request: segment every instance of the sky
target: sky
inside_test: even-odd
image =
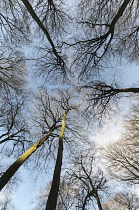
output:
[[[34,184],[34,180],[31,176],[28,170],[29,169],[23,169],[23,165],[19,170],[20,174],[21,172],[22,181],[16,189],[12,193],[12,199],[16,210],[32,210],[35,205],[32,201],[36,199],[35,198],[39,193],[39,189],[45,184],[41,182],[41,179],[37,181],[37,186],[35,181],[35,183]],[[107,123],[105,125],[102,129],[98,131],[98,132],[94,137],[92,133],[92,141],[94,141],[98,147],[107,145],[112,142],[113,142],[119,139],[123,130],[123,115],[127,113],[131,105],[127,103],[125,107],[121,107],[122,112],[122,116],[121,113],[119,116],[113,117],[113,119]],[[133,84],[133,82],[137,84],[139,76],[138,66],[132,66],[132,74],[130,71],[130,67],[128,71],[126,71],[124,80],[127,85]],[[47,178],[47,173],[46,175],[46,183],[50,180],[48,179]]]
[[[32,209],[34,205],[32,202],[39,193],[39,189],[44,185],[44,182],[42,183],[41,179],[37,181],[37,186],[35,181],[35,183],[34,184],[33,173],[32,176],[29,172],[29,169],[23,169],[23,165],[19,170],[19,171],[22,175],[22,181],[12,194],[13,203],[16,209],[17,210],[32,210]],[[125,115],[128,111],[130,107],[130,102],[125,104],[121,103],[120,108],[122,113],[117,116],[112,118],[109,122],[106,123],[102,129],[98,131],[94,137],[92,133],[92,141],[95,141],[98,146],[104,146],[109,143],[117,140],[120,136],[123,131],[123,115]],[[137,65],[126,65],[125,63],[125,65],[121,67],[121,71],[117,77],[120,75],[120,79],[121,83],[124,87],[133,85],[134,84],[138,84],[139,82],[139,66]],[[47,173],[45,182],[47,183],[49,180],[47,177]]]
[[[18,188],[13,193],[12,197],[13,199],[13,203],[16,208],[16,210],[31,210],[36,206],[32,202],[39,193],[39,189],[44,186],[44,183],[42,183],[41,179],[37,181],[37,186],[35,181],[35,184],[33,178],[31,178],[31,174],[29,173],[28,169],[23,169],[23,167],[22,166],[19,170],[20,173],[22,173],[22,178],[23,182],[19,184]],[[98,146],[98,147],[107,145],[110,143],[119,139],[123,130],[123,116],[127,113],[129,109],[131,104],[126,102],[126,106],[121,103],[121,107],[120,107],[122,114],[123,115],[119,114],[119,115],[114,117],[104,125],[104,127],[100,130],[98,132],[94,137],[92,133],[92,141],[96,141],[95,142]],[[129,86],[133,84],[133,83],[137,84],[139,81],[139,66],[135,65],[131,65],[133,66],[125,66],[125,68],[123,68],[124,73],[121,75],[124,75],[123,82],[123,84]],[[48,179],[47,178],[47,173],[46,175],[46,183],[50,180]]]
[[[20,183],[13,196],[13,203],[16,209],[19,210],[32,210],[34,206],[33,201],[37,195],[38,195],[41,184],[41,182],[39,186],[37,185],[39,184],[34,183],[30,176],[31,176],[28,170],[26,169],[21,168],[19,172],[23,173],[22,174],[22,183]],[[47,183],[47,180],[46,181]]]

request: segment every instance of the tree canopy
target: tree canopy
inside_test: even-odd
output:
[[[9,189],[14,189],[18,169],[26,165],[29,171],[34,171],[40,179],[45,176],[49,186],[46,190],[46,199],[42,209],[93,209],[98,208],[99,210],[113,208],[113,206],[127,207],[126,200],[133,200],[129,194],[116,192],[111,189],[112,178],[117,182],[138,184],[138,163],[137,159],[138,149],[138,101],[139,88],[136,80],[131,86],[125,84],[121,77],[115,76],[116,72],[122,75],[121,69],[138,64],[139,49],[138,40],[139,25],[138,21],[139,9],[139,0],[124,0],[120,1],[102,0],[79,0],[75,1],[55,0],[5,0],[0,3],[0,95],[0,148],[1,154],[0,175],[0,188],[6,197],[2,205],[3,209],[10,204]],[[94,140],[96,132],[118,115],[123,115],[122,111],[118,108],[118,104],[123,103],[123,97],[128,105],[130,100],[134,107],[126,123],[125,133],[119,141],[107,147],[101,156],[102,148],[97,148],[97,144]],[[51,180],[47,179],[51,173]]]

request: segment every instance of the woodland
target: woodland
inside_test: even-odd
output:
[[[22,182],[22,169],[24,168],[31,174],[26,180],[32,180],[35,189],[39,179],[42,183],[38,196],[33,199],[34,205],[34,210],[139,210],[139,163],[138,158],[139,144],[139,98],[138,73],[132,85],[130,81],[124,84],[124,71],[132,75],[133,68],[138,66],[139,50],[139,0],[74,0],[2,0],[0,4],[0,188],[1,192],[0,201],[0,210],[17,210],[13,203],[11,196]],[[122,131],[116,141],[112,140],[109,144],[98,145],[94,138],[105,127],[108,131],[110,123],[115,119],[118,125],[119,115],[122,119]],[[116,128],[113,126],[113,134]]]

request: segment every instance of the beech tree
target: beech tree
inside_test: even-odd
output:
[[[3,41],[1,44],[0,55],[0,84],[1,90],[5,90],[5,92],[8,88],[9,92],[11,89],[16,91],[18,93],[22,91],[27,83],[26,82],[27,69],[25,65],[25,62],[23,54],[19,50],[11,48],[13,47],[11,45],[11,47]]]
[[[28,34],[30,26],[33,20],[33,26],[37,26],[37,29],[42,32],[42,36],[46,38],[43,42],[39,39],[42,44],[39,49],[42,51],[36,70],[38,69],[37,74],[41,74],[49,76],[53,73],[60,75],[68,73],[72,70],[72,73],[76,72],[66,64],[71,63],[71,58],[68,60],[69,51],[64,49],[68,46],[73,46],[77,52],[77,54],[73,60],[77,61],[77,73],[89,75],[93,73],[95,68],[106,66],[107,60],[107,56],[111,58],[116,56],[120,57],[133,58],[130,60],[136,60],[138,56],[138,44],[137,40],[138,32],[138,1],[136,0],[131,1],[127,0],[119,2],[115,1],[114,2],[108,1],[95,1],[97,2],[90,1],[78,0],[78,5],[74,11],[74,18],[70,18],[68,4],[64,4],[64,1],[41,1],[31,2],[22,0],[21,2],[7,1],[2,3],[3,13],[1,13],[2,27],[6,27],[7,33],[14,34],[14,27],[21,32],[16,33],[17,38],[18,37],[23,34]],[[75,42],[71,41],[68,44],[64,33],[66,30],[69,34],[71,29],[71,23],[75,29],[75,33],[73,33],[72,40],[75,39]],[[79,27],[80,33],[76,34],[76,29],[78,30]],[[66,27],[70,19],[71,19],[70,24]],[[41,70],[39,73],[39,66]],[[47,44],[43,44],[47,41]],[[32,33],[31,28],[30,31]]]
[[[38,164],[39,160],[40,162],[40,166],[41,168],[41,163],[43,163],[42,159],[45,155],[45,162],[51,151],[55,150],[55,140],[58,136],[58,133],[61,126],[59,123],[61,122],[61,118],[63,118],[63,123],[65,123],[65,117],[67,113],[70,109],[74,109],[77,107],[70,106],[70,101],[69,103],[70,98],[72,100],[71,96],[63,92],[58,91],[59,95],[59,97],[61,93],[61,97],[58,99],[50,95],[45,91],[41,93],[38,94],[40,95],[36,97],[35,101],[35,105],[37,109],[36,116],[33,120],[34,120],[35,124],[34,124],[38,129],[37,133],[37,137],[41,137],[39,141],[36,142],[19,157],[6,171],[1,177],[0,180],[0,189],[1,189],[6,185],[9,180],[15,173],[22,164],[37,150],[38,150],[38,154],[36,154],[37,159],[36,157],[37,162],[33,159],[34,164]],[[72,142],[72,138],[80,139],[81,133],[80,135],[78,130],[76,131],[77,128],[82,128],[77,125],[75,127],[70,121],[70,117],[67,121],[66,129],[68,130],[68,134],[66,140],[64,136],[64,140],[68,142],[68,137],[70,142],[71,140],[70,146],[76,144],[76,140]],[[62,129],[60,133],[59,139],[60,143],[59,153],[58,153],[61,157],[62,159],[62,149],[61,149],[62,145],[61,138],[63,139],[63,133],[65,126],[66,125],[62,124]],[[62,113],[64,110],[64,119]],[[70,139],[69,136],[69,132],[70,134]],[[59,154],[60,152],[61,151],[61,155]],[[46,147],[43,146],[46,145]],[[57,172],[56,175],[58,175]],[[45,149],[47,148],[48,150]]]
[[[122,88],[117,84],[113,84],[109,85],[104,82],[100,81],[92,81],[92,82],[84,84],[84,85],[76,87],[79,92],[82,95],[86,94],[87,106],[86,106],[84,111],[88,117],[94,115],[95,117],[95,114],[98,118],[102,118],[106,116],[112,109],[113,111],[113,105],[117,105],[120,98],[125,97],[131,97],[131,96],[135,98],[138,96],[139,92],[139,88],[135,86],[127,88]]]
[[[75,205],[78,193],[78,189],[76,189],[74,185],[72,187],[71,183],[69,186],[69,183],[67,179],[64,178],[66,177],[61,177],[59,193],[58,194],[57,206],[56,209],[61,209],[61,210],[73,208],[75,207]],[[33,202],[34,203],[36,204],[36,208],[35,206],[34,210],[45,209],[48,196],[51,186],[51,180],[46,186],[41,188],[39,193],[38,195]]]
[[[7,1],[2,1],[0,5],[1,10],[0,17],[1,26],[0,29],[1,38],[7,42],[13,43],[17,45],[17,41],[19,43],[24,41],[28,41],[30,33],[28,21],[29,18],[25,9],[21,3],[20,1],[15,1],[5,0]]]
[[[52,133],[57,127],[58,126],[57,123],[59,123],[61,118],[57,114],[53,114],[53,110],[52,112],[50,105],[49,97],[50,96],[46,95],[47,99],[47,101],[45,101],[45,113],[43,113],[44,115],[44,119],[46,123],[45,124],[47,130],[44,132],[43,130],[42,137],[36,142],[20,156],[9,168],[5,173],[4,172],[0,179],[0,183],[1,189],[6,185],[9,180],[15,173],[18,169],[30,156],[31,155],[41,146],[42,146],[47,139],[48,139],[51,135],[53,140],[53,133]],[[46,119],[47,115],[49,116],[48,119]],[[42,105],[41,109],[43,107]],[[43,102],[42,100],[41,102]]]
[[[1,97],[0,116],[1,121],[0,126],[0,130],[1,134],[0,136],[1,152],[10,157],[13,153],[14,156],[14,150],[16,149],[16,155],[20,154],[20,153],[26,149],[26,146],[31,142],[28,140],[28,136],[29,132],[27,123],[25,118],[23,115],[25,104],[27,97],[27,95],[23,96],[15,94],[14,91],[10,92],[7,89],[7,93],[6,91],[1,91],[2,94],[3,92],[3,96]]]
[[[97,158],[96,152],[95,152],[87,150],[86,151],[82,151],[81,154],[75,155],[75,156],[73,160],[74,167],[70,170],[66,173],[68,173],[68,177],[69,183],[75,184],[74,185],[78,190],[77,201],[76,205],[78,209],[83,209],[81,210],[88,209],[93,209],[95,205],[100,210],[102,210],[102,203],[104,195],[108,191],[108,187],[107,183],[108,181],[105,177],[103,171],[98,167],[99,158]]]
[[[130,192],[118,192],[120,193],[116,193],[116,194],[112,199],[108,201],[103,204],[103,209],[106,210],[117,210],[121,209],[126,210],[126,209],[131,210],[137,210],[139,207],[139,203],[138,205],[139,200],[138,196],[134,193]]]
[[[27,99],[28,101],[28,94],[25,86],[27,85],[26,79],[27,71],[23,57],[22,53],[16,49],[12,49],[12,46],[9,46],[4,39],[1,40],[0,61],[0,122],[0,146],[1,158],[5,161],[1,161],[0,172],[2,176],[8,164],[6,160],[11,157],[15,158],[25,151],[30,144],[30,140],[28,139],[29,131],[25,114]],[[11,183],[12,184],[14,183],[15,179],[13,179]]]
[[[96,153],[93,154],[89,153],[89,149],[85,151],[79,152],[81,154],[73,154],[73,161],[71,165],[64,175],[61,180],[59,192],[58,197],[58,201],[57,205],[55,209],[89,209],[99,209],[103,210],[102,205],[107,196],[105,195],[109,190],[109,188],[107,184],[107,181],[102,171],[96,166],[98,161],[99,160],[95,157]],[[40,194],[37,198],[37,203],[36,210],[40,208],[45,209],[45,203],[47,199],[48,195],[48,192],[51,185],[51,181],[45,188],[41,190]],[[52,209],[52,204],[51,207]]]
[[[125,57],[130,60],[136,60],[138,57],[138,20],[138,1],[135,0],[131,1],[127,0],[121,1],[113,1],[108,0],[104,1],[87,1],[89,2],[83,0],[79,1],[78,18],[78,23],[81,27],[80,28],[80,34],[75,37],[75,42],[68,43],[69,46],[73,46],[77,51],[77,56],[75,60],[77,64],[77,68],[80,72],[80,74],[85,76],[93,75],[94,70],[103,69],[103,66],[108,64],[110,67],[110,59],[117,57],[118,61]]]
[[[56,93],[57,98],[51,97],[51,103],[58,104],[60,105],[60,107],[56,109],[57,116],[58,114],[64,111],[64,114],[62,118],[62,126],[60,130],[58,145],[58,150],[56,160],[55,167],[53,175],[52,183],[50,191],[47,202],[46,209],[56,209],[56,205],[57,201],[59,188],[60,184],[60,177],[62,164],[63,158],[63,149],[64,145],[66,150],[67,150],[66,145],[67,143],[69,150],[79,143],[81,140],[83,133],[83,128],[81,122],[80,123],[76,120],[75,116],[78,116],[79,102],[74,103],[76,102],[72,99],[73,96],[68,92],[70,91],[61,91],[57,90]],[[42,106],[37,106],[41,114],[42,115],[48,117],[46,111],[44,113],[44,109],[43,110]],[[43,101],[43,105],[44,107],[45,108],[45,102],[44,97],[40,100],[40,95],[38,99],[39,104],[42,99]],[[42,117],[40,117],[40,123],[37,119],[37,122],[41,125],[45,126],[45,125],[42,120]],[[55,141],[53,140],[54,141],[50,142],[51,147],[51,151],[52,151],[53,143],[55,146]],[[40,159],[42,161],[41,155],[39,153]],[[75,119],[71,119],[73,118],[70,116],[74,116]],[[57,134],[54,138],[58,138]],[[53,106],[54,111],[56,106]]]
[[[59,142],[57,156],[54,172],[53,177],[52,183],[50,191],[47,202],[46,206],[46,210],[52,209],[56,209],[58,194],[60,183],[60,179],[61,171],[63,156],[63,140],[65,127],[66,119],[67,115],[70,110],[72,110],[72,107],[70,108],[66,111],[65,112],[65,113],[62,120],[62,124],[59,136]]]
[[[116,142],[112,144],[107,148],[106,149],[106,157],[108,160],[109,168],[111,172],[112,175],[123,181],[128,181],[132,183],[138,183],[139,177],[139,171],[137,155],[138,155],[138,139],[139,135],[138,130],[139,124],[138,126],[139,113],[138,104],[136,104],[132,109],[132,111],[125,121],[125,130],[123,135],[121,139]]]
[[[112,106],[121,97],[132,93],[135,97],[139,92],[138,87],[131,86],[126,88],[119,86],[118,82],[106,82],[104,77],[105,69],[113,67],[112,63],[121,63],[123,59],[130,62],[138,60],[138,33],[139,29],[138,22],[138,0],[126,0],[120,1],[102,0],[90,1],[78,0],[76,6],[73,2],[74,12],[71,11],[70,1],[48,0],[43,1],[39,0],[34,1],[24,0],[5,0],[0,3],[1,10],[0,15],[0,33],[1,37],[0,42],[1,47],[0,54],[0,117],[1,121],[0,126],[0,140],[1,152],[10,156],[13,155],[20,157],[4,172],[2,170],[1,185],[2,189],[23,163],[30,157],[30,162],[33,161],[33,166],[44,171],[46,161],[53,156],[61,162],[56,161],[55,168],[50,195],[54,195],[55,200],[53,209],[55,209],[59,190],[63,151],[62,147],[67,148],[73,149],[73,145],[81,147],[80,140],[84,140],[83,125],[86,127],[86,121],[82,122],[82,113],[86,113],[89,121],[96,111],[97,116],[101,116],[111,110]],[[65,78],[69,86],[74,85],[80,90],[79,94],[73,99],[69,93],[62,91],[57,91],[55,97],[47,93],[35,96],[34,104],[33,108],[35,113],[32,122],[28,121],[28,126],[24,116],[26,100],[25,91],[30,88],[25,81],[27,78],[29,82],[33,79],[32,73],[36,75],[37,81],[46,86],[54,81],[55,86],[58,84],[58,79]],[[108,152],[107,157],[113,161],[113,166],[117,178],[119,169],[123,170],[122,180],[138,182],[138,164],[134,155],[138,151],[131,146],[131,141],[126,147],[127,138],[123,137],[121,148],[113,146],[116,152],[112,148],[114,158],[111,158],[112,152]],[[79,208],[87,208],[93,197],[100,209],[102,208],[101,199],[99,199],[98,185],[105,186],[105,181],[102,171],[98,171],[99,182],[93,183],[91,173],[85,164],[80,161],[78,163],[88,178],[84,182],[76,172],[76,179],[81,183],[84,194],[79,203]],[[64,132],[59,136],[62,118],[68,113]],[[28,73],[25,67],[25,60],[30,61],[36,69],[30,68]],[[57,190],[52,190],[56,179]],[[124,165],[120,162],[124,156]],[[56,158],[57,147],[59,152]],[[109,73],[105,76],[109,79]],[[26,134],[32,134],[32,138],[29,136]],[[71,87],[70,92],[74,91]],[[77,109],[69,110],[74,107]],[[90,186],[93,188],[89,191]],[[30,107],[32,103],[30,99]],[[127,161],[130,166],[128,168]],[[58,172],[56,170],[58,164]]]

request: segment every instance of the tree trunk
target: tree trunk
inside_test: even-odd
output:
[[[46,207],[46,209],[44,210],[54,210],[56,209],[58,194],[60,183],[60,177],[62,164],[63,150],[63,140],[65,125],[66,117],[68,113],[69,110],[67,110],[64,115],[63,117],[61,129],[59,137],[59,143],[57,157],[54,171],[52,183],[50,191],[47,202]]]
[[[96,191],[96,196],[95,197],[98,207],[99,210],[103,210],[102,207],[98,193]]]
[[[83,203],[82,210],[86,210],[85,209],[87,203],[87,200],[90,196],[88,193],[85,198]]]
[[[62,61],[62,59],[58,53],[52,40],[48,31],[44,26],[39,18],[36,14],[28,0],[22,0],[22,1],[24,4],[26,8],[32,17],[38,25],[42,31],[43,31],[47,38],[53,50],[53,52],[57,58],[57,59]]]
[[[0,190],[4,189],[3,188],[8,182],[19,168],[36,150],[47,140],[52,132],[55,128],[55,125],[47,134],[46,136],[42,138],[36,143],[31,147],[16,160],[7,170],[1,177],[0,180]]]

